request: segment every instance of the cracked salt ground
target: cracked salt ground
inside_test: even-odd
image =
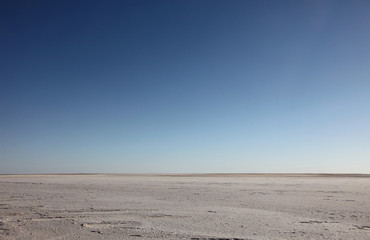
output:
[[[213,240],[302,239],[370,239],[370,190],[370,177],[307,177],[261,176],[257,177],[239,176],[218,176],[214,177],[192,176],[185,177],[167,176],[139,176],[113,175],[29,176],[0,176],[0,239],[162,239]]]

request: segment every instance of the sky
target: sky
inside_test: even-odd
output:
[[[24,1],[12,0],[0,2],[0,173],[212,173],[216,172],[245,173],[317,173],[370,173],[370,1],[296,1],[229,1],[223,0],[141,1]]]

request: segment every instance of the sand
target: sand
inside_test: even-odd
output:
[[[0,175],[0,239],[190,239],[352,239],[370,239],[370,179],[368,175],[222,175],[144,175]]]

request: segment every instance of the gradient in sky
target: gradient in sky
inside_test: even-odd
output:
[[[370,1],[204,1],[12,1],[0,2],[0,173],[135,172],[159,173],[208,172],[347,172],[370,173]]]

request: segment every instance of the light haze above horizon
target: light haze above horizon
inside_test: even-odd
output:
[[[370,173],[370,1],[207,1],[1,1],[0,9],[0,173],[226,173],[295,173]]]

